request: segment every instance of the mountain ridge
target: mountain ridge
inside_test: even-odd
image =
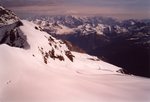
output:
[[[120,21],[116,20],[117,19],[98,17],[85,17],[63,16],[52,16],[48,17],[48,16],[39,17],[31,18],[30,20],[35,23],[39,25],[43,30],[47,32],[51,35],[57,38],[64,40],[68,40],[82,49],[87,53],[104,59],[106,61],[113,64],[124,68],[133,74],[143,76],[150,77],[150,69],[149,71],[150,65],[149,66],[150,56],[150,29],[150,20],[136,20],[132,19]]]

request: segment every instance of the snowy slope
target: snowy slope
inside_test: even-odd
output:
[[[57,38],[64,40],[66,40],[72,43],[82,49],[89,54],[94,55],[100,58],[102,58],[110,63],[124,68],[131,73],[135,75],[147,77],[150,77],[150,70],[149,72],[150,67],[149,63],[150,63],[149,59],[150,51],[150,21],[149,19],[145,20],[137,20],[131,19],[122,21],[110,18],[105,17],[107,18],[96,16],[83,17],[69,16],[64,15],[60,16],[39,16],[31,18],[29,19],[32,21],[42,27],[42,29]],[[51,26],[54,25],[56,26]],[[63,29],[66,28],[68,29]]]
[[[65,65],[67,64],[71,64],[68,66],[73,66],[74,64],[75,69],[79,67],[76,67],[79,65],[80,67],[78,68],[84,68],[82,67],[91,68],[95,69],[95,70],[100,68],[101,63],[103,64],[102,68],[106,66],[105,65],[108,67],[104,68],[110,70],[108,73],[112,72],[112,74],[118,73],[115,71],[117,71],[122,68],[120,68],[112,65],[107,64],[104,62],[100,60],[96,57],[91,56],[86,54],[82,54],[75,52],[73,52],[69,51],[69,50],[63,41],[55,39],[55,38],[45,32],[35,29],[36,25],[30,22],[23,20],[25,21],[22,21],[24,26],[21,26],[20,29],[27,37],[27,41],[29,44],[30,48],[24,51],[28,53],[29,53],[37,60],[44,62],[43,60],[43,56],[46,55],[46,51],[48,54],[52,49],[54,50],[54,54],[55,56],[59,55],[65,58],[63,59],[65,60],[59,60],[59,58],[54,58],[49,56],[47,59],[47,64],[51,63],[52,64],[56,62],[57,63],[59,62]],[[71,55],[73,60],[70,60],[66,54],[66,52],[70,52]],[[43,52],[44,54],[41,53]],[[107,70],[106,72],[107,74]],[[26,30],[27,29],[29,30]]]
[[[23,25],[19,28],[27,38],[27,41],[30,47],[27,49],[12,47],[5,44],[0,45],[0,90],[0,101],[3,102],[111,102],[149,102],[150,100],[149,93],[150,95],[150,79],[142,78],[134,76],[124,75],[117,72],[120,68],[117,67],[102,61],[97,58],[93,56],[88,55],[75,52],[70,52],[74,60],[70,60],[66,55],[66,51],[69,51],[67,47],[63,42],[52,37],[48,34],[39,30],[35,27],[38,26],[30,22],[23,20]],[[55,52],[53,57],[49,55],[46,58],[46,64],[44,60],[47,52],[51,51],[53,48]],[[64,61],[59,59],[58,55],[64,57]]]

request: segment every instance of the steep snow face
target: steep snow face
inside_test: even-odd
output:
[[[60,40],[55,39],[48,34],[42,31],[34,24],[30,22],[23,20],[23,26],[20,27],[20,29],[24,34],[27,38],[27,42],[28,42],[31,48],[25,50],[21,48],[11,47],[5,44],[0,45],[0,87],[1,85],[0,92],[0,101],[5,102],[50,102],[48,101],[57,102],[101,102],[99,101],[108,102],[144,102],[149,102],[150,98],[149,96],[150,92],[150,88],[149,87],[150,81],[149,79],[126,75],[117,72],[120,68],[107,63],[100,60],[96,57],[85,54],[74,52],[70,52],[74,57],[73,62],[65,55],[65,51],[69,51],[65,44]],[[47,63],[44,61],[44,57],[48,51],[53,49],[55,51],[53,57],[46,57]],[[57,55],[61,55],[65,58],[63,62],[55,57]]]
[[[32,52],[35,57],[41,55],[43,56],[43,59],[46,64],[50,61],[47,59],[51,58],[55,60],[56,59],[60,59],[58,60],[63,61],[68,59],[72,62],[74,57],[67,47],[63,41],[55,39],[55,38],[49,35],[45,32],[40,31],[37,26],[30,22],[26,21],[22,21],[24,25],[25,26],[21,26],[20,28],[23,33],[26,34],[27,38],[27,42],[30,44],[30,48]],[[26,30],[27,29],[29,30]]]

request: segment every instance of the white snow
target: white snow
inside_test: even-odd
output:
[[[75,32],[73,28],[70,28],[64,25],[60,24],[59,23],[58,21],[55,25],[55,23],[50,23],[47,21],[36,19],[35,21],[31,21],[36,24],[37,24],[41,27],[48,30],[51,30],[51,33],[55,33],[59,35],[65,35],[70,34]]]
[[[128,30],[124,28],[117,25],[115,26],[117,34],[118,33],[120,33],[125,32],[123,33],[128,32]]]
[[[98,24],[96,28],[95,29],[97,33],[97,34],[102,35],[104,35],[104,33],[103,33],[105,28],[107,27],[103,24]]]
[[[71,34],[74,33],[74,29],[72,29],[63,25],[60,25],[61,28],[57,28],[56,31],[57,31],[56,34],[63,35]]]
[[[99,35],[104,35],[104,29],[108,27],[108,25],[102,24],[99,23],[97,26],[92,25],[88,23],[85,23],[85,24],[74,27],[73,28],[68,26],[65,26],[65,24],[61,24],[58,20],[57,23],[52,21],[46,21],[37,19],[33,21],[32,22],[38,25],[44,29],[49,31],[49,33],[53,33],[57,35],[65,35],[74,34],[78,31],[80,31],[84,34],[82,35],[88,35],[93,33],[94,32],[98,34]],[[73,18],[80,19],[88,19],[84,17],[79,18],[81,17],[75,17]],[[68,22],[70,21],[65,21]]]
[[[54,37],[57,46],[62,45],[62,47],[55,48],[56,54],[61,54],[65,57],[65,61],[61,61],[57,60],[49,59],[48,64],[44,64],[42,56],[37,47],[43,47],[44,51],[47,51],[52,48],[54,43],[51,48],[48,44],[47,37],[51,36],[46,33],[33,28],[37,25],[35,25],[27,21],[22,21],[24,25],[19,28],[22,30],[27,37],[27,40],[30,46],[30,49],[22,49],[8,46],[4,44],[0,46],[0,102],[150,102],[150,79],[140,77],[125,75],[115,72],[120,68],[97,59],[96,57],[85,54],[74,52],[71,53],[75,56],[73,63],[64,55],[64,51],[68,50],[65,44],[60,44],[60,40],[56,40]],[[62,52],[59,51],[62,50]]]

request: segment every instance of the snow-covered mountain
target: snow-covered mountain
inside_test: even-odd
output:
[[[105,36],[109,37],[124,36],[130,36],[131,39],[129,40],[134,40],[140,38],[138,39],[143,39],[141,43],[149,44],[149,40],[150,30],[149,31],[150,25],[150,20],[131,20],[133,19],[121,21],[110,18],[96,17],[85,17],[67,16],[49,16],[51,17],[44,16],[40,16],[28,19],[36,24],[37,24],[45,31],[53,35],[58,35],[56,36],[63,35],[79,35],[81,36],[93,34]],[[146,39],[147,37],[147,40],[145,40]]]
[[[100,21],[92,21],[92,18],[85,17],[81,18],[83,17],[66,16],[55,16],[53,17],[44,17],[38,18],[40,17],[30,19],[32,22],[32,19],[34,23],[39,25],[42,29],[52,34],[57,35],[64,35],[80,33],[82,35],[88,35],[92,33],[96,33],[100,35],[103,35],[105,30],[110,27],[106,24],[98,23],[95,22],[102,22]]]
[[[21,20],[13,18],[11,24],[6,22],[8,21],[4,19],[0,32],[1,39],[0,50],[0,101],[3,102],[59,102],[101,102],[99,101],[107,102],[111,101],[116,102],[116,101],[129,102],[149,102],[150,98],[149,96],[150,90],[149,86],[150,82],[149,79],[133,76],[122,74],[124,71],[123,69],[105,62],[101,60],[96,57],[88,55],[88,54],[70,51],[66,43],[53,37],[44,31],[37,25],[25,20]],[[7,14],[11,15],[13,14],[10,10]],[[3,18],[5,14],[2,14],[0,17]],[[7,10],[3,8],[4,11],[8,11]]]
[[[115,65],[122,67],[126,69],[131,73],[137,75],[143,76],[150,77],[149,67],[150,41],[150,20],[133,20],[133,19],[121,21],[110,18],[96,17],[87,17],[65,16],[51,16],[53,17],[41,16],[43,17],[39,17],[31,18],[30,20],[35,23],[39,25],[43,31],[45,31],[59,39],[67,40],[83,49],[83,50],[89,54],[94,55],[100,58],[102,58],[106,61]]]

